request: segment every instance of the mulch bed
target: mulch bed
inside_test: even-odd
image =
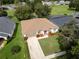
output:
[[[49,32],[48,34],[49,38],[51,36],[57,35],[57,36],[61,34],[57,33],[53,33]]]

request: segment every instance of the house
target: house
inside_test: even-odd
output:
[[[70,3],[70,1],[65,1],[65,5],[69,5]]]
[[[24,6],[26,5],[26,2],[19,2],[19,5]]]
[[[60,0],[59,3],[59,5],[64,5],[65,3],[65,1],[64,0]]]
[[[79,12],[75,12],[73,15],[73,17],[78,18],[79,20]]]
[[[51,6],[52,5],[52,1],[42,1],[42,4],[45,5]]]
[[[7,10],[15,10],[17,6],[13,4],[8,4],[10,5],[2,5],[1,4],[0,9]]]
[[[60,27],[72,20],[74,20],[76,19],[72,16],[61,15],[57,15],[53,16],[55,15],[50,15],[48,18],[50,21]]]
[[[69,5],[70,1],[67,1],[61,0],[60,1],[56,1],[55,0],[54,5]]]
[[[65,1],[63,0],[59,0],[61,1],[54,1],[54,5],[65,5]]]
[[[8,36],[9,37],[11,38],[13,34],[15,27],[15,23],[12,21],[7,17],[0,17],[0,40],[3,40],[1,39],[6,40],[7,40]]]
[[[29,37],[36,36],[36,34],[40,32],[40,33],[44,34],[44,32],[52,30],[53,33],[57,32],[59,28],[59,27],[55,25],[55,24],[50,22],[48,19],[44,18],[36,18],[32,19],[26,20],[21,21],[22,33],[24,37]]]

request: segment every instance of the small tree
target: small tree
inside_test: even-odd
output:
[[[72,54],[74,58],[72,59],[79,59],[79,45],[76,46],[71,49],[71,54]]]
[[[14,2],[14,0],[0,0],[1,2],[1,4],[13,4]]]
[[[7,12],[3,10],[0,10],[0,16],[7,16]]]
[[[26,5],[24,6],[20,6],[16,9],[15,14],[15,15],[19,20],[23,20],[28,19],[31,17],[30,12],[31,14],[30,9],[30,7]]]
[[[12,47],[11,51],[13,55],[20,52],[21,51],[21,47],[18,45],[16,45]]]
[[[70,9],[75,8],[76,11],[79,11],[79,0],[70,0],[69,8],[72,8]]]

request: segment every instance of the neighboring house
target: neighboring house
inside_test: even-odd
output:
[[[60,27],[69,22],[70,21],[76,19],[72,16],[68,16],[62,15],[58,15],[52,16],[52,15],[48,17],[49,20],[54,23],[58,26]]]
[[[61,0],[60,1],[56,1],[55,0],[54,5],[69,5],[70,1],[67,1]]]
[[[59,5],[65,5],[65,1],[64,0],[60,0],[62,1],[59,1]]]
[[[54,5],[65,5],[65,1],[61,0],[60,1],[56,1],[55,0]]]
[[[4,10],[8,10],[8,8],[6,7],[0,6],[0,11],[1,9]]]
[[[65,1],[65,4],[68,5],[70,4],[70,1]]]
[[[36,32],[37,34],[40,30],[42,34],[43,33],[45,32],[43,31],[48,31],[52,30],[53,33],[57,32],[59,28],[59,27],[55,25],[55,24],[50,22],[48,19],[44,18],[37,18],[33,19],[25,20],[21,21],[22,33],[24,37],[27,37],[36,36]]]
[[[8,5],[4,5],[0,6],[0,9],[7,10],[12,10],[16,9],[16,6],[14,4],[10,4]]]
[[[7,17],[0,17],[0,41],[2,39],[7,40],[8,37],[12,37],[15,27],[15,23],[12,21]]]
[[[78,18],[79,20],[79,12],[75,12],[73,15],[73,17]]]
[[[12,9],[16,9],[18,7],[14,4],[11,4],[7,6],[11,7],[9,8]]]
[[[19,5],[23,6],[26,5],[26,2],[19,2]]]
[[[52,1],[42,1],[42,4],[45,5],[51,6],[52,5]]]

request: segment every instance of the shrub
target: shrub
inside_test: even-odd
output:
[[[7,16],[7,12],[3,10],[0,10],[0,17],[3,16]]]
[[[11,51],[13,55],[20,52],[21,51],[21,47],[18,45],[16,45],[12,47]]]

